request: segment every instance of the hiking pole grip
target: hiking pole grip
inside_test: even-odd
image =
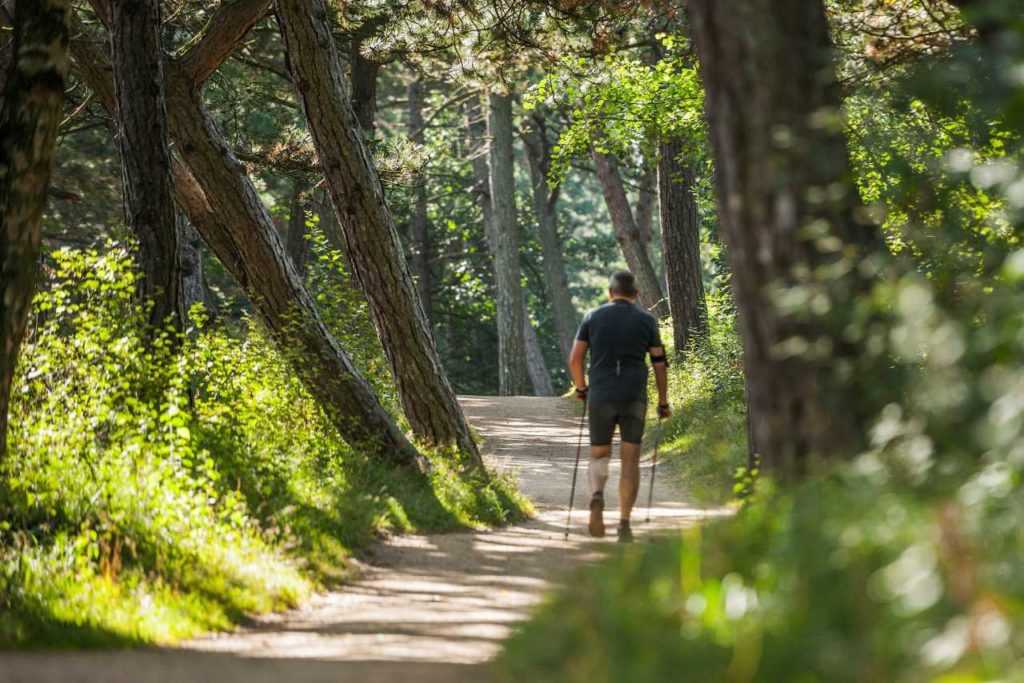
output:
[[[581,417],[578,443],[573,472],[572,482],[564,538],[568,541],[571,525],[571,517],[578,474],[578,470],[581,454],[584,429],[588,403],[584,402]]]

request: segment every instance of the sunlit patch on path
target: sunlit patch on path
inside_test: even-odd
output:
[[[379,547],[360,579],[341,590],[319,596],[298,610],[264,617],[236,632],[194,640],[172,649],[117,652],[0,654],[0,681],[40,681],[125,683],[204,681],[219,683],[354,681],[480,682],[489,680],[487,665],[505,639],[548,589],[583,563],[615,547],[612,539],[595,541],[584,536],[587,498],[584,451],[569,541],[563,540],[566,510],[579,430],[579,415],[566,399],[521,397],[465,397],[461,400],[470,420],[483,439],[491,466],[517,473],[523,489],[536,503],[539,515],[523,525],[493,531],[393,538]],[[650,463],[645,457],[643,489],[633,528],[640,542],[651,533],[667,533],[721,512],[689,507],[663,476],[656,485],[650,524],[643,524]],[[607,520],[612,523],[617,517],[617,463],[609,483]]]

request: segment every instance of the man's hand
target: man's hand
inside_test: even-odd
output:
[[[657,412],[659,419],[666,419],[670,417],[672,413],[671,409],[668,403],[659,403],[657,408]]]
[[[587,380],[584,368],[584,361],[589,347],[588,343],[577,339],[574,343],[570,356],[569,363],[569,367],[572,381],[576,389],[576,397],[580,400],[585,402],[587,395]]]

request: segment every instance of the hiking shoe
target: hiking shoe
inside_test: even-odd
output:
[[[605,536],[605,527],[603,519],[604,501],[602,493],[596,493],[592,498],[589,505],[590,511],[590,517],[588,527],[588,531],[590,536],[598,538]]]
[[[635,540],[630,526],[630,522],[625,520],[620,521],[617,533],[619,543],[631,543]]]

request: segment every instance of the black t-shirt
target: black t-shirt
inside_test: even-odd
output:
[[[584,317],[575,339],[588,343],[591,356],[589,374],[589,400],[593,403],[615,401],[647,401],[647,367],[646,358],[650,348],[662,346],[658,325],[655,317],[626,300],[615,300],[589,311]]]

